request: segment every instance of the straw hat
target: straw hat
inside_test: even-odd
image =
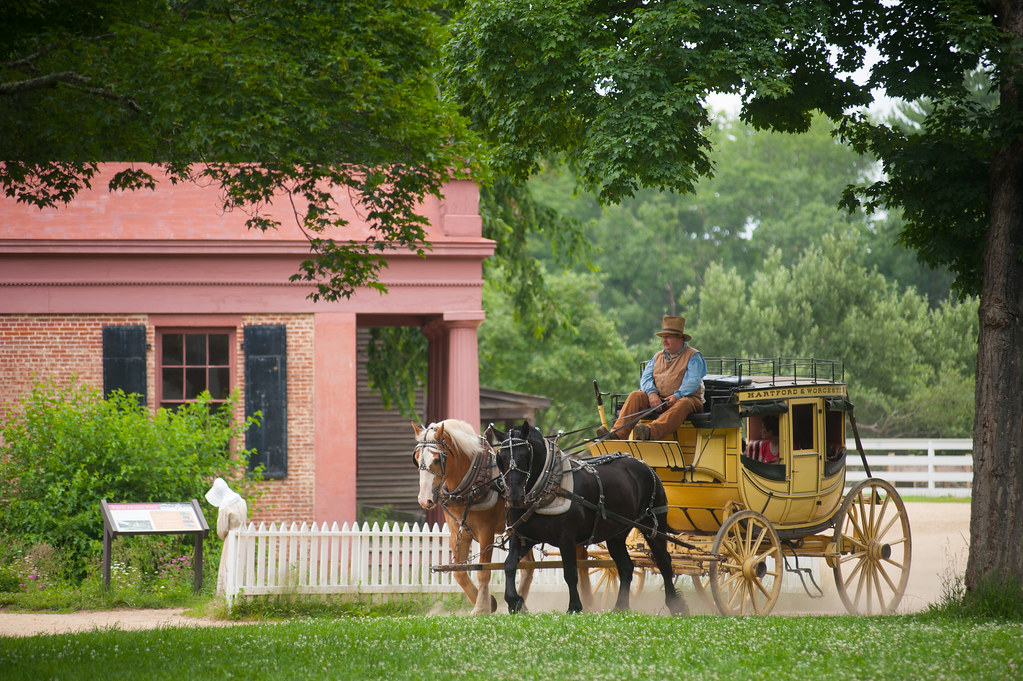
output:
[[[205,497],[210,504],[216,507],[221,508],[229,505],[241,499],[240,495],[232,490],[222,478],[217,477],[214,482],[212,488],[206,493]]]
[[[662,322],[662,330],[654,335],[661,337],[668,335],[682,335],[684,343],[690,341],[692,337],[684,332],[685,318],[673,316],[664,316]]]

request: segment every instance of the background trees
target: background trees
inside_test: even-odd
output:
[[[571,356],[558,358],[584,370],[563,374],[554,395],[529,367],[564,349],[550,342],[560,333],[533,335],[527,321],[514,321],[515,299],[501,295],[506,279],[488,274],[487,320],[481,328],[481,376],[484,384],[554,397],[555,408],[541,416],[541,426],[550,431],[585,427],[591,433],[598,421],[590,380],[597,379],[602,389],[625,393],[637,383],[635,368],[659,347],[652,334],[661,313],[683,313],[698,348],[708,356],[810,356],[844,360],[862,433],[877,436],[968,436],[972,429],[977,328],[975,299],[957,300],[949,296],[949,273],[921,267],[907,250],[883,238],[901,223],[896,213],[877,218],[840,210],[836,204],[846,184],[870,173],[869,160],[833,139],[826,121],[818,120],[806,136],[754,130],[731,117],[715,120],[715,146],[709,157],[719,174],[700,182],[691,196],[647,190],[602,211],[593,195],[573,192],[572,177],[563,167],[550,166],[529,184],[535,198],[585,224],[597,277],[581,265],[575,271],[590,280],[588,314],[613,322],[631,357],[625,370],[612,364],[589,334],[570,343]],[[559,306],[576,309],[577,289],[562,291],[563,278],[548,275],[547,286]],[[534,237],[531,252],[543,259],[544,243]],[[558,263],[548,257],[546,270],[555,270]],[[500,323],[500,334],[489,332]]]
[[[904,288],[855,260],[856,241],[826,236],[791,265],[783,265],[780,251],[774,249],[749,282],[735,269],[712,264],[690,307],[698,313],[699,348],[708,355],[751,357],[818,357],[844,360],[851,399],[855,402],[860,431],[877,437],[920,436],[967,437],[972,431],[977,326],[975,298],[962,303],[950,301],[932,309],[923,295]]]
[[[475,127],[494,145],[496,163],[515,177],[529,177],[545,154],[562,154],[584,184],[608,204],[632,196],[642,186],[690,192],[699,176],[710,174],[707,97],[716,91],[740,95],[743,119],[758,127],[803,133],[817,111],[837,122],[844,137],[881,160],[884,176],[868,179],[846,204],[905,211],[901,240],[916,249],[924,263],[948,265],[961,292],[980,294],[974,449],[975,463],[971,548],[966,577],[968,593],[989,582],[1019,590],[1023,545],[1004,546],[1004,537],[1023,533],[1023,466],[1019,465],[1023,428],[1017,397],[1023,393],[1023,272],[1023,116],[1019,98],[1023,2],[1013,0],[985,3],[934,0],[730,3],[708,2],[597,2],[521,3],[478,0],[468,3],[455,25],[449,52],[449,83]],[[902,128],[872,121],[859,108],[870,102],[875,87],[908,101],[926,97],[934,108],[921,125]],[[979,70],[989,74],[998,104],[977,101],[971,76]],[[868,46],[877,50],[876,63],[867,64]]]

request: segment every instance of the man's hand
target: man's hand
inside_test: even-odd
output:
[[[648,397],[649,403],[651,408],[655,408],[661,406],[663,402],[660,396],[656,393],[648,393]]]
[[[672,394],[663,400],[663,404],[665,408],[669,408],[674,405],[677,401],[676,395]]]

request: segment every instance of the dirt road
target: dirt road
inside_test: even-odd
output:
[[[907,504],[913,542],[913,554],[909,584],[899,609],[902,613],[918,611],[941,599],[947,582],[964,572],[968,548],[970,505],[966,503],[932,503],[915,502]],[[14,613],[0,612],[0,636],[26,636],[84,631],[113,628],[125,630],[186,626],[225,626],[233,623],[208,617],[196,618],[185,615],[183,610],[129,610],[95,611],[61,614]],[[829,571],[825,567],[818,580],[825,593],[824,598],[813,600],[801,594],[783,594],[774,612],[778,614],[816,613],[821,614],[844,614],[845,610],[838,597]],[[705,612],[697,603],[691,603],[694,613]]]

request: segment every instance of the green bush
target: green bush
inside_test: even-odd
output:
[[[160,409],[153,415],[133,398],[118,392],[104,399],[97,388],[77,384],[59,385],[51,381],[36,385],[0,430],[0,534],[19,537],[23,543],[49,545],[67,557],[68,578],[82,579],[88,560],[101,550],[103,524],[99,501],[124,502],[183,501],[202,497],[216,476],[222,477],[249,499],[254,499],[259,475],[246,475],[247,452],[231,446],[241,441],[249,423],[235,423],[231,399],[220,410],[213,407],[208,394],[176,411]],[[203,505],[211,528],[215,528],[217,510]]]

